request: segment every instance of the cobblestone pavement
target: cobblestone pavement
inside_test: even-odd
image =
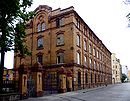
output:
[[[48,96],[39,97],[35,98],[31,98],[23,100],[24,101],[130,101],[130,83],[124,83],[122,84],[118,84],[110,85],[106,87],[105,86],[103,87],[94,88],[90,89],[81,90],[77,91],[64,93],[60,94],[55,94]]]

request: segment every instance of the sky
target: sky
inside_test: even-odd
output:
[[[47,5],[51,7],[52,7],[53,10],[59,8],[63,9],[68,7],[73,6],[75,10],[86,23],[93,31],[102,41],[105,45],[111,52],[111,53],[115,53],[117,58],[120,59],[121,64],[123,65],[127,65],[130,70],[130,29],[129,27],[128,29],[128,20],[126,17],[127,14],[130,13],[130,5],[126,5],[123,0],[33,0],[33,2],[32,6],[27,10],[31,11],[33,10],[40,5]],[[13,52],[8,52],[5,57],[5,67],[9,68],[13,68]]]

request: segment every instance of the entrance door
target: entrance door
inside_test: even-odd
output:
[[[27,81],[27,91],[28,97],[34,97],[35,95],[35,91],[34,80],[32,79],[32,75],[29,75],[29,77]]]

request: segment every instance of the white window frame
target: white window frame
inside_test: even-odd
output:
[[[76,57],[77,55],[77,64],[80,64],[80,53],[78,51]]]
[[[80,35],[77,34],[76,38],[76,42],[77,46],[80,46]]]

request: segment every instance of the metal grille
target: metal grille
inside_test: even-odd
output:
[[[27,81],[27,93],[28,97],[32,97],[35,96],[35,92],[34,89],[35,91],[34,80],[32,79],[32,75],[29,75],[29,77]]]
[[[51,94],[58,93],[59,83],[59,78],[58,74],[50,74],[52,73],[48,74],[44,77],[43,78],[43,95]]]

